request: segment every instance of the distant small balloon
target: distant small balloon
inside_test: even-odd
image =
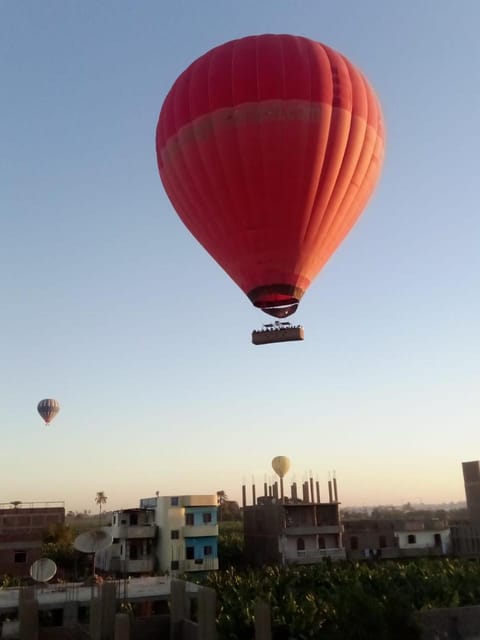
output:
[[[46,424],[49,424],[55,417],[58,413],[60,409],[60,405],[58,401],[54,399],[44,399],[39,402],[37,406],[37,410],[40,415]]]
[[[272,459],[272,467],[274,471],[280,478],[284,477],[290,468],[290,459],[285,456],[277,456]]]

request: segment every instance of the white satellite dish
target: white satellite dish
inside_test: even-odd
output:
[[[100,529],[84,532],[76,537],[73,544],[74,548],[81,552],[91,554],[107,548],[112,545],[113,539],[111,535],[105,531]]]
[[[38,582],[47,582],[52,579],[55,575],[57,571],[57,567],[55,562],[48,558],[43,557],[33,562],[30,568],[30,575],[32,579]]]

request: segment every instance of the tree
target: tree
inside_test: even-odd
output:
[[[104,492],[102,491],[96,493],[95,501],[99,506],[99,525],[101,525],[102,507],[102,505],[106,504],[106,503],[108,499]]]

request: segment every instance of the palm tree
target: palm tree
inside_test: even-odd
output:
[[[102,505],[106,504],[106,503],[108,499],[106,495],[105,495],[103,491],[97,492],[95,500],[95,501],[99,506],[99,526],[101,525],[102,507]]]

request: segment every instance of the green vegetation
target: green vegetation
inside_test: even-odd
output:
[[[231,568],[226,571],[212,572],[202,583],[216,590],[219,602],[218,619],[219,638],[232,640],[253,638],[253,618],[255,601],[260,598],[271,605],[274,639],[307,640],[416,640],[421,637],[415,614],[422,609],[476,604],[480,603],[480,566],[477,562],[441,559],[405,562],[353,563],[323,563],[319,565],[288,567],[268,567],[261,570],[241,572]]]

